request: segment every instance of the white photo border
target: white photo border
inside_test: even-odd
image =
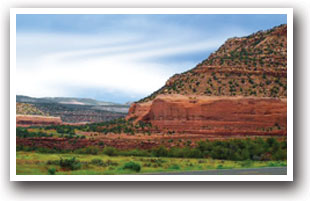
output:
[[[11,8],[10,11],[10,181],[293,181],[293,8]],[[16,175],[16,90],[15,86],[16,64],[16,14],[286,14],[287,16],[287,175]]]

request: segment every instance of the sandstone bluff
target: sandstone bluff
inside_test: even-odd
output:
[[[246,37],[228,39],[217,51],[213,53],[205,60],[192,69],[186,72],[172,76],[163,87],[149,96],[131,105],[129,112],[126,118],[133,119],[137,122],[141,120],[147,122],[151,123],[161,131],[198,134],[229,134],[236,135],[240,134],[255,135],[286,135],[287,129],[287,80],[286,76],[287,68],[287,43],[286,25],[281,25],[270,30],[258,32]]]

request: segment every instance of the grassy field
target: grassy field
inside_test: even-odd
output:
[[[275,167],[286,166],[286,161],[232,161],[224,160],[202,159],[179,158],[151,157],[119,156],[96,155],[80,154],[47,154],[32,152],[28,152],[18,151],[16,157],[16,170],[18,175],[44,175],[48,174],[67,175],[80,175],[125,174],[138,174],[160,172],[192,171],[197,170],[220,169],[246,168]]]

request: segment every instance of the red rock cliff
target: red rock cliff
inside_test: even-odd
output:
[[[158,127],[160,131],[175,131],[181,133],[257,134],[286,134],[287,122],[287,42],[286,25],[280,25],[269,30],[257,32],[245,37],[229,39],[216,51],[205,60],[192,69],[183,73],[174,75],[168,80],[164,86],[131,106],[127,119],[134,118],[138,121],[147,121]]]
[[[33,115],[16,115],[16,124],[17,126],[21,126],[25,127],[34,125],[38,126],[51,125],[58,125],[62,124],[62,121],[60,117],[45,116]]]
[[[285,134],[287,125],[286,120],[287,116],[286,99],[271,98],[239,97],[219,97],[197,96],[169,95],[159,95],[152,101],[141,103],[136,103],[131,106],[127,119],[134,118],[138,121],[147,121],[158,127],[162,131],[174,131],[180,133],[203,133],[210,134],[214,133],[229,134],[266,134],[270,133]]]

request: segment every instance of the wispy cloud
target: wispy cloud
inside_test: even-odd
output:
[[[105,44],[98,47],[91,47],[93,39],[90,35],[89,44],[84,36],[81,46],[86,43],[91,45],[83,49],[71,50],[54,51],[43,53],[39,56],[35,58],[35,50],[30,57],[18,60],[17,64],[18,70],[17,77],[20,84],[17,89],[17,93],[38,96],[72,96],[69,91],[63,90],[68,86],[96,88],[101,88],[104,90],[117,91],[121,93],[132,93],[133,96],[143,96],[152,92],[162,86],[169,77],[175,73],[175,69],[186,69],[196,64],[192,62],[181,62],[175,61],[173,65],[159,62],[154,62],[153,58],[157,57],[204,51],[216,48],[223,40],[218,40],[181,43],[177,43],[177,39],[171,40],[148,42],[143,41],[130,44],[130,40],[126,41]],[[59,40],[57,44],[46,44],[46,48],[58,44],[66,43],[66,37]],[[30,39],[35,37],[31,36],[28,38],[24,37],[25,40],[30,41]],[[103,37],[102,40],[106,41]]]

